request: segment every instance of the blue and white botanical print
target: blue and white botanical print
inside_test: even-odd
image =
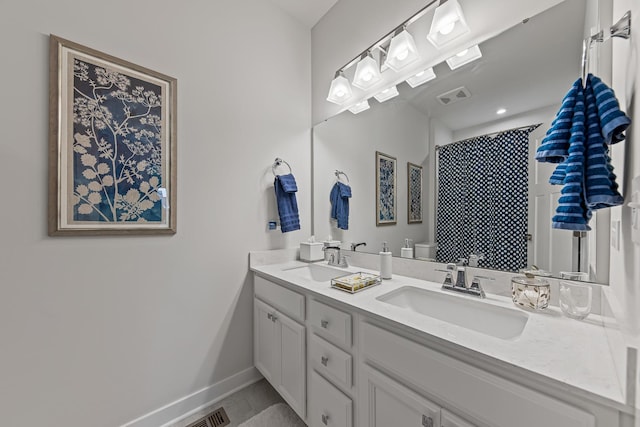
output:
[[[163,222],[163,211],[157,190],[162,186],[162,88],[157,85],[90,62],[84,59],[73,58],[73,138],[72,183],[72,220],[79,222]]]
[[[379,168],[379,213],[379,222],[393,222],[396,220],[395,215],[395,160],[380,157],[378,166]]]
[[[408,203],[409,211],[409,216],[408,218],[409,222],[422,222],[422,202],[421,198],[422,192],[422,168],[410,164],[408,169],[409,171],[409,205]]]

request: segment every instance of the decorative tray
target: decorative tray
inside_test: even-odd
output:
[[[381,279],[379,275],[361,272],[358,272],[332,279],[331,282],[331,287],[350,293],[356,293],[369,287],[377,285],[381,283]]]

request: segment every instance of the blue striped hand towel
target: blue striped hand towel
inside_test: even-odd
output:
[[[552,124],[541,144],[538,148],[535,157],[538,162],[561,163],[567,160],[572,130],[572,121],[579,92],[582,88],[581,79],[578,79],[572,86],[568,93],[564,97],[561,107],[552,123]]]
[[[587,140],[585,174],[585,185],[587,205],[590,209],[602,209],[623,204],[624,200],[618,191],[618,186],[615,181],[616,177],[613,172],[604,135],[610,134],[613,139],[619,137],[628,124],[615,127],[606,125],[615,122],[621,124],[626,116],[617,108],[618,104],[617,100],[610,98],[614,94],[598,79],[589,74],[586,90]],[[594,82],[600,89],[600,99],[595,95]]]
[[[613,144],[621,141],[625,139],[624,131],[627,129],[631,122],[630,118],[623,112],[620,109],[619,103],[613,91],[597,77],[589,74],[588,81],[591,85],[595,96],[602,135],[606,144]]]
[[[584,174],[586,131],[584,93],[580,79],[573,86],[570,92],[574,93],[575,102],[571,119],[568,157],[565,162],[566,168],[566,175],[564,179],[564,184],[556,213],[552,220],[552,228],[582,231],[591,230],[587,223],[592,215],[586,205],[584,191]]]

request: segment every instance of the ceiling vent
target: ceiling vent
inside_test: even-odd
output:
[[[437,98],[441,104],[446,105],[450,105],[456,102],[470,98],[471,96],[470,92],[464,87],[460,87],[455,89],[437,96]]]

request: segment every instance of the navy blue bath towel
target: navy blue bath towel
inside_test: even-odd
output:
[[[337,181],[330,192],[331,212],[331,218],[336,220],[338,229],[348,230],[349,208],[349,199],[352,195],[350,186]]]
[[[274,185],[281,226],[281,230],[283,233],[300,229],[300,223],[296,197],[297,187],[296,181],[292,174],[288,174],[286,175],[280,175],[275,177]]]

